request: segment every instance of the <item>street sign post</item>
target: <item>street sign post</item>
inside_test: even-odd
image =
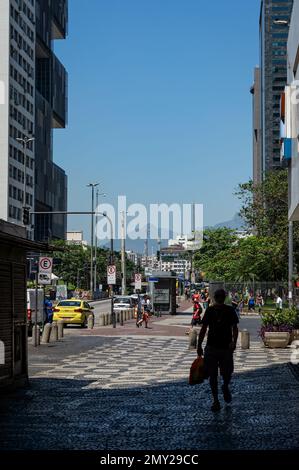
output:
[[[149,267],[145,267],[145,268],[144,272],[146,277],[151,276],[153,271],[153,269]]]
[[[107,267],[107,284],[111,285],[115,285],[116,283],[116,267],[115,265],[111,265]]]
[[[140,290],[141,290],[142,286],[142,274],[138,273],[136,273],[135,276],[135,291]]]
[[[53,258],[47,257],[40,257],[38,267],[39,265],[38,274],[38,279],[37,277],[38,284],[43,285],[49,285],[51,284],[51,280],[53,263]]]
[[[40,257],[39,260],[39,273],[44,274],[52,274],[53,260],[53,258],[45,257]]]
[[[38,276],[38,284],[41,285],[50,285],[51,283],[51,274],[45,273],[40,273],[39,271]]]

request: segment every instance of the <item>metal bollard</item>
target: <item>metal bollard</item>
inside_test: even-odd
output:
[[[94,317],[93,315],[89,315],[88,318],[88,327],[89,329],[93,329],[94,327]]]
[[[125,310],[124,313],[123,321],[125,321],[123,322],[127,321],[128,317],[128,310]]]
[[[103,314],[99,316],[99,325],[100,327],[105,326],[104,319],[105,321],[104,316],[104,314]]]
[[[48,343],[49,343],[51,334],[52,326],[52,324],[48,323],[47,323],[44,327],[42,335],[42,339],[41,342],[45,344]]]
[[[108,315],[108,325],[111,325],[112,323],[112,315],[110,312]]]
[[[194,329],[192,329],[189,336],[189,349],[197,349],[197,331]]]
[[[241,333],[241,348],[244,349],[249,349],[250,347],[250,334],[245,328]]]
[[[58,329],[58,339],[62,339],[64,336],[64,322],[61,320],[60,319],[57,323]]]
[[[58,327],[57,323],[52,323],[51,333],[50,338],[51,341],[58,341]]]
[[[104,318],[104,326],[107,326],[108,324],[108,314],[106,313],[105,312],[103,316]]]
[[[33,346],[39,346],[40,344],[40,329],[38,325],[36,327],[35,324],[32,328],[32,342]]]
[[[120,312],[116,312],[116,322],[119,323],[120,321]]]
[[[120,315],[120,326],[123,326],[124,324],[124,312],[125,311],[121,310]]]

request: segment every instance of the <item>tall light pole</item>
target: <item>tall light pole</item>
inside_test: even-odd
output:
[[[27,152],[28,144],[34,141],[36,139],[33,137],[29,137],[25,136],[24,138],[16,138],[17,141],[22,144],[23,149],[24,167],[24,174],[23,193],[22,204],[23,212],[24,214],[24,209],[28,208],[27,207],[26,199],[27,183],[27,161],[26,163],[27,157]]]
[[[98,214],[102,215],[107,218],[108,222],[109,222],[111,231],[110,248],[110,257],[109,264],[112,265],[114,264],[114,258],[113,239],[113,224],[111,218],[106,214],[108,213],[100,213]],[[111,299],[111,312],[113,328],[116,328],[116,317],[114,309],[114,300],[113,285],[110,285]]]
[[[125,212],[121,211],[121,261],[122,281],[122,295],[126,295],[126,265],[125,244]]]
[[[91,297],[93,300],[94,296],[94,272],[93,268],[94,264],[94,189],[100,184],[98,183],[89,183],[86,187],[91,187],[92,191],[91,212],[92,212],[91,217],[91,246],[90,267],[90,285]]]
[[[97,247],[98,249],[97,243],[98,239],[97,238],[97,233],[95,228],[95,245],[94,264],[94,290],[96,290],[97,280]],[[99,196],[101,196],[105,197],[107,195],[104,193],[100,193],[98,189],[97,188],[96,195],[96,204],[95,223],[95,227],[97,224],[98,214],[97,210],[99,202]]]

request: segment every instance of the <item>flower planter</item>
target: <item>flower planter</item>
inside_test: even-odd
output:
[[[285,348],[288,346],[290,339],[290,333],[286,332],[265,332],[264,341],[265,346],[271,348]]]

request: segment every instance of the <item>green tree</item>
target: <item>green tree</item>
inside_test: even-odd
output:
[[[236,192],[236,194],[242,202],[240,213],[248,229],[252,230],[259,236],[285,236],[287,232],[288,216],[288,177],[287,170],[272,171],[266,174],[264,180],[259,184],[254,184],[252,180],[244,184],[240,184]]]
[[[217,229],[205,229],[203,236],[203,244],[201,249],[195,253],[194,260],[195,268],[200,271],[205,273],[205,278],[214,280],[223,279],[228,276],[231,269],[230,265],[234,259],[233,255],[235,243],[237,242],[237,238],[233,230],[226,228],[219,228]]]
[[[70,286],[77,287],[88,290],[90,287],[90,262],[91,254],[89,246],[85,247],[79,245],[69,244],[62,240],[57,240],[52,242],[53,245],[60,249],[52,254],[60,262],[54,267],[55,274]],[[97,264],[97,284],[106,284],[107,280],[107,267],[110,261],[110,251],[107,249],[97,248],[96,256]],[[127,283],[130,284],[135,270],[135,265],[129,260],[126,261],[127,275]],[[117,267],[118,279],[121,283],[121,269],[120,252],[114,252],[114,261]]]
[[[240,213],[245,223],[246,227],[258,236],[263,238],[268,237],[269,253],[273,244],[280,247],[280,252],[276,254],[281,264],[281,279],[286,279],[288,259],[288,171],[284,169],[267,173],[263,181],[259,184],[253,184],[253,181],[239,185],[236,194],[242,202]],[[297,267],[299,263],[299,228],[298,223],[293,223],[294,252],[294,263]],[[274,267],[277,277],[279,271]],[[270,264],[270,268],[274,262],[274,258]],[[273,271],[269,268],[269,274]]]

